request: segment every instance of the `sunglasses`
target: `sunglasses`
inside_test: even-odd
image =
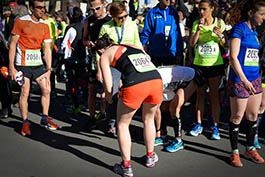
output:
[[[41,10],[41,9],[45,9],[47,7],[43,6],[37,6],[34,8]]]
[[[127,18],[128,14],[126,14],[126,15],[118,17],[116,17],[120,20],[125,19],[123,18]]]
[[[101,5],[97,7],[94,7],[96,8],[90,7],[91,12],[92,11],[97,11],[103,6]]]

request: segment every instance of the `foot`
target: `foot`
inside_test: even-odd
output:
[[[162,137],[157,137],[155,140],[154,146],[167,145],[169,144],[168,140],[166,136]]]
[[[154,152],[153,151],[153,156],[147,156],[146,161],[146,167],[150,167],[150,168],[155,166],[156,162],[158,162],[159,159],[156,153]]]
[[[254,147],[257,149],[261,149],[261,147],[259,143],[258,135],[256,133],[254,140]]]
[[[122,175],[124,177],[133,177],[133,172],[131,166],[124,168],[122,164],[122,163],[120,164],[115,164],[113,169],[115,173]]]
[[[218,128],[215,126],[211,127],[212,130],[212,134],[211,139],[214,140],[220,140],[221,139]]]
[[[24,124],[23,122],[21,133],[23,136],[30,135],[31,135],[31,132],[29,126],[30,128],[30,123],[29,122],[25,122]]]
[[[45,118],[42,118],[40,124],[40,126],[47,128],[45,129],[53,130],[57,130],[59,128],[57,124],[56,126],[55,122],[54,124],[51,118],[49,117]]]
[[[183,149],[184,147],[184,145],[182,141],[181,141],[176,140],[172,141],[171,145],[170,145],[166,147],[166,151],[171,152],[176,152]]]
[[[190,135],[195,136],[197,136],[202,133],[203,129],[203,126],[202,128],[201,123],[200,125],[199,123],[195,125],[190,132]]]
[[[253,150],[247,151],[244,153],[245,157],[251,160],[256,163],[264,163],[264,160],[259,154],[256,150],[255,147]]]
[[[238,153],[232,153],[231,156],[231,164],[236,167],[243,167],[243,165],[240,159],[240,154]]]

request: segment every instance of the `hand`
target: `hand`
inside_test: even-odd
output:
[[[16,74],[18,71],[14,68],[16,67],[13,67],[9,66],[9,70],[7,71],[9,71],[8,76],[9,74],[10,79],[16,81]]]
[[[204,18],[200,18],[199,21],[197,28],[197,31],[200,31],[201,27],[204,25],[205,21],[205,19]]]
[[[250,94],[255,95],[256,91],[252,84],[252,83],[247,80],[246,81],[242,81],[243,84],[245,89],[250,93]]]
[[[213,29],[213,31],[216,35],[217,33],[217,35],[220,39],[224,36],[223,35],[221,31],[221,28],[217,26],[216,25]]]
[[[103,78],[101,72],[102,71],[98,71],[96,75],[97,80],[102,83],[103,83]]]
[[[91,41],[89,41],[88,45],[90,46],[88,47],[94,48],[95,46],[95,44]]]

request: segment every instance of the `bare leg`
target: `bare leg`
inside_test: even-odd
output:
[[[153,152],[154,150],[155,132],[155,130],[154,117],[157,110],[158,105],[154,105],[146,103],[143,103],[143,114],[142,116],[144,124],[144,136],[146,148],[147,153],[148,152]]]
[[[47,74],[46,72],[45,74],[44,74],[36,79],[37,82],[40,87],[42,93],[41,97],[42,113],[44,115],[48,115],[50,102],[50,90],[51,92],[50,78]]]
[[[217,126],[219,122],[220,116],[220,110],[219,93],[219,87],[221,79],[222,76],[216,76],[218,77],[210,78],[208,79],[210,91],[210,95],[211,112],[212,116],[214,119],[214,126]]]
[[[117,116],[117,120],[118,136],[118,140],[120,148],[122,159],[123,160],[129,161],[131,157],[131,138],[129,130],[129,125],[131,121],[133,116],[137,110],[136,109],[132,109],[128,107],[123,104],[121,99],[118,100]],[[153,122],[154,124],[154,119]]]
[[[28,99],[30,88],[30,79],[29,79],[25,77],[25,82],[21,88],[20,98],[19,99],[19,103],[21,115],[23,120],[26,120],[27,119],[28,111]]]
[[[88,99],[88,103],[89,113],[91,118],[95,118],[96,102],[97,87],[98,88],[97,86],[93,84],[89,84],[88,88],[89,87]]]

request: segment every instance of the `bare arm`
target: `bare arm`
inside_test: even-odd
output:
[[[106,95],[106,99],[111,105],[112,101],[113,84],[112,77],[110,67],[110,65],[112,61],[112,56],[108,53],[110,52],[107,52],[103,54],[100,59],[100,65],[103,77],[105,88]]]
[[[51,69],[52,58],[51,51],[51,42],[44,42],[45,53],[43,59],[45,60],[46,64],[46,69],[49,70]]]
[[[15,74],[16,76],[17,70],[15,68],[14,62],[15,60],[16,47],[19,37],[15,35],[12,35],[10,42],[9,55],[9,75],[12,80],[16,80]]]
[[[87,24],[88,26],[87,18],[84,22],[84,29],[83,27],[84,30],[83,35],[83,39],[82,40],[84,45],[87,46],[88,46],[88,41],[89,41],[88,37],[88,33]]]
[[[204,23],[204,19],[202,17],[199,21],[199,23],[198,23],[196,32],[193,32],[190,39],[190,43],[189,41],[191,47],[193,47],[197,44],[199,37],[199,35],[201,27]]]

